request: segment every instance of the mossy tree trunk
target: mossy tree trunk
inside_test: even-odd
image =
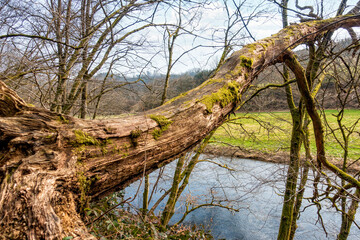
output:
[[[287,85],[285,88],[287,101],[292,119],[292,128],[290,146],[290,156],[286,181],[282,212],[278,234],[278,240],[292,240],[295,234],[297,217],[299,212],[296,208],[297,205],[301,205],[302,199],[302,195],[297,193],[298,182],[298,178],[300,167],[300,154],[302,142],[302,135],[304,128],[304,124],[303,120],[305,111],[301,98],[297,107],[293,97],[293,91],[291,85]],[[288,6],[288,0],[282,0],[281,4],[282,6],[282,15],[283,27],[288,27],[288,16],[287,12]],[[290,75],[286,65],[283,68],[283,77],[285,82],[290,82]]]
[[[309,123],[310,123],[308,114],[305,111],[305,115],[303,123],[303,129],[302,138],[303,146],[305,150],[306,159],[304,163],[301,165],[302,169],[301,173],[300,182],[298,186],[294,208],[289,239],[294,239],[296,230],[297,228],[297,220],[300,216],[301,208],[302,203],[306,185],[308,179],[308,175],[310,168],[312,160],[310,145]]]
[[[343,169],[337,167],[329,162],[326,157],[325,152],[323,124],[319,114],[316,108],[314,96],[310,93],[308,85],[306,79],[305,72],[301,65],[290,52],[285,60],[285,61],[288,66],[294,73],[296,75],[298,86],[305,103],[307,111],[312,120],[313,124],[314,131],[317,150],[317,160],[320,168],[325,167],[330,170],[334,173],[341,178],[343,187],[346,182],[356,188],[355,193],[355,197],[352,201],[351,205],[347,213],[346,210],[342,216],[342,224],[339,235],[338,234],[338,239],[347,239],[350,229],[352,223],[354,219],[355,214],[358,207],[358,199],[359,195],[360,183],[358,179],[347,172]]]
[[[336,135],[333,127],[329,125],[327,121],[325,121],[328,127],[331,131],[337,142],[341,147],[343,152],[342,161],[342,171],[347,172],[349,166],[353,163],[349,157],[349,150],[351,139],[356,133],[355,129],[359,122],[354,123],[350,126],[346,122],[345,112],[346,105],[348,101],[351,91],[356,85],[356,78],[354,72],[356,68],[349,67],[349,65],[345,59],[341,58],[341,62],[345,65],[346,69],[348,69],[348,74],[346,78],[347,84],[348,84],[347,89],[351,89],[346,91],[343,96],[340,86],[344,84],[342,79],[337,75],[335,78],[335,84],[338,88],[336,96],[338,100],[340,107],[336,116],[337,121],[336,130],[338,130],[340,134]],[[342,179],[341,182],[341,189],[338,194],[340,201],[340,208],[342,220],[340,230],[338,235],[338,239],[344,240],[348,238],[352,224],[354,221],[356,212],[358,208],[360,193],[359,189],[356,189],[355,192],[347,191],[347,182]],[[359,56],[355,56],[356,60],[353,62],[353,66],[357,66],[359,62]],[[359,104],[360,103],[360,99],[358,99]]]
[[[353,176],[337,167],[333,164],[329,162],[326,156],[325,145],[324,125],[323,124],[320,116],[317,110],[314,96],[311,94],[310,90],[305,73],[305,70],[289,50],[288,53],[285,57],[285,62],[287,65],[293,72],[295,74],[299,90],[302,96],[308,113],[313,123],[313,126],[316,144],[317,152],[317,162],[319,166],[320,170],[325,167],[334,173],[342,179],[357,188],[360,188],[360,182]]]
[[[290,146],[290,159],[285,191],[282,215],[278,235],[278,239],[290,240],[294,238],[297,226],[296,222],[299,215],[306,183],[309,169],[309,161],[311,161],[311,157],[309,143],[308,124],[304,125],[304,116],[308,117],[303,105],[302,96],[298,107],[294,104],[291,86],[286,86],[287,101],[291,113],[293,124],[292,136]],[[305,69],[302,70],[305,72],[303,81],[307,82],[309,94],[316,96],[324,78],[324,74],[320,73],[323,62],[325,59],[325,51],[332,36],[335,31],[330,30],[320,39],[318,41],[318,47],[316,50],[314,42],[308,42],[309,52],[309,60]],[[306,154],[306,161],[302,173],[303,173],[297,190],[297,184],[300,168],[300,156],[301,144],[303,141]],[[288,27],[288,16],[287,12],[288,8],[288,0],[282,0],[281,4],[283,27]],[[346,4],[346,0],[342,0],[338,8],[337,16],[342,15]],[[288,70],[284,66],[284,77],[287,81],[289,77]],[[316,86],[314,87],[315,82],[316,82]]]
[[[123,188],[140,177],[170,162],[196,145],[225,120],[227,115],[233,111],[250,82],[267,66],[282,61],[286,49],[311,40],[332,28],[359,26],[359,16],[348,16],[331,20],[311,22],[292,26],[271,37],[247,46],[231,55],[214,77],[198,87],[158,108],[145,113],[119,119],[97,120],[88,120],[78,119],[45,110],[27,106],[16,94],[0,82],[0,235],[2,239],[61,239],[70,235],[76,239],[95,239],[87,230],[81,217],[82,209],[89,201],[99,198]],[[344,179],[354,184],[353,177]]]
[[[357,188],[354,195],[355,199],[353,199],[351,200],[351,204],[347,211],[345,210],[347,209],[344,210],[345,212],[342,213],[342,222],[341,226],[340,231],[337,237],[338,240],[345,240],[348,238],[353,221],[354,223],[355,215],[356,213],[358,208],[360,195],[360,190]]]
[[[204,140],[196,150],[196,152],[187,165],[184,168],[185,161],[187,156],[185,155],[179,158],[174,174],[173,181],[169,194],[169,197],[163,211],[161,215],[161,225],[164,229],[168,224],[175,212],[175,205],[182,193],[188,185],[191,174],[199,160],[200,155],[202,154],[205,148],[209,142],[215,131],[214,129]]]
[[[288,103],[290,110],[292,118],[292,127],[290,147],[290,156],[284,195],[283,206],[278,235],[278,239],[290,239],[291,228],[295,224],[292,222],[296,222],[296,217],[294,220],[294,212],[295,202],[297,194],[297,186],[300,164],[300,153],[302,142],[303,121],[304,111],[303,107],[301,103],[299,107],[295,107],[292,97],[292,93],[289,84],[286,89],[288,97]],[[291,96],[290,103],[289,100],[289,96]]]
[[[169,222],[173,214],[174,214],[176,201],[178,195],[179,187],[181,180],[181,175],[184,164],[186,159],[186,155],[182,155],[178,160],[173,179],[172,188],[171,186],[169,197],[163,211],[161,215],[161,224],[162,228],[166,229],[166,226]]]

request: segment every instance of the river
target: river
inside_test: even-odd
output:
[[[170,223],[174,224],[180,219],[185,209],[185,202],[193,202],[195,205],[211,201],[211,199],[223,200],[222,204],[230,206],[239,210],[239,212],[234,212],[220,207],[200,208],[189,214],[183,224],[195,224],[210,230],[215,239],[226,239],[261,240],[276,239],[281,215],[284,186],[287,169],[287,165],[244,159],[221,157],[212,157],[212,161],[227,165],[235,171],[230,171],[208,162],[202,162],[197,164],[190,179],[189,185],[183,193],[176,207],[176,212]],[[322,202],[321,214],[327,234],[324,231],[317,214],[318,209],[307,200],[303,200],[303,211],[299,220],[295,239],[313,240],[318,239],[335,239],[341,224],[340,214],[330,207],[329,202]],[[174,162],[166,166],[149,207],[170,187],[172,182],[171,177],[177,164]],[[137,181],[125,189],[125,198],[134,196],[142,181]],[[349,240],[360,240],[360,230],[353,224]],[[140,208],[142,204],[141,194],[131,203]],[[150,182],[155,183],[159,170],[150,174]],[[312,197],[312,190],[309,186],[305,193],[305,197]],[[209,159],[210,156],[203,155],[201,159]],[[320,184],[318,188],[323,190],[326,186]],[[360,215],[356,214],[356,219],[360,221]],[[162,209],[165,203],[157,208]]]

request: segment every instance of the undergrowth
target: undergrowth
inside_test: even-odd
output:
[[[176,240],[199,239],[213,239],[211,235],[203,230],[196,229],[196,226],[187,226],[167,227],[166,231],[160,231],[160,219],[155,216],[143,216],[140,210],[130,211],[130,208],[125,209],[126,205],[127,205],[123,199],[123,192],[118,192],[102,199],[98,202],[91,204],[90,208],[86,209],[86,218],[87,226],[92,235],[101,240],[134,239],[172,239]]]

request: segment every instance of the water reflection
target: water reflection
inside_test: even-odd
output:
[[[285,176],[287,171],[287,166],[280,164],[269,163],[244,159],[234,159],[223,157],[217,157],[216,161],[237,170],[232,172],[208,162],[199,163],[194,170],[190,179],[189,185],[182,195],[176,207],[176,213],[171,220],[170,225],[180,220],[185,209],[185,203],[190,200],[200,204],[210,200],[214,197],[219,200],[223,200],[224,205],[229,204],[241,210],[235,213],[219,207],[201,208],[189,214],[183,223],[201,225],[211,230],[212,235],[217,239],[276,239],[282,208],[282,193],[284,189]],[[322,203],[322,214],[328,235],[324,233],[316,213],[317,209],[313,206],[306,208],[298,221],[298,227],[295,239],[335,239],[341,224],[341,216],[326,204]],[[162,194],[166,190],[170,188],[172,182],[171,177],[177,164],[174,162],[166,167],[155,192],[150,207]],[[141,181],[137,181],[126,189],[126,197],[135,195]],[[360,239],[360,231],[353,225],[349,239]],[[141,193],[133,202],[139,209],[142,205]],[[150,175],[150,182],[154,183],[158,175],[158,170]],[[312,191],[309,187],[305,192],[305,197],[311,196]],[[303,206],[309,205],[309,201],[303,200]],[[162,209],[165,204],[166,200],[157,208]],[[358,213],[355,219],[360,219],[360,215]],[[210,156],[202,156],[207,159]]]

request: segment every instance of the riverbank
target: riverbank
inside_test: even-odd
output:
[[[257,150],[247,149],[236,146],[229,146],[210,144],[204,149],[204,154],[208,154],[218,156],[242,158],[261,161],[267,162],[284,164],[288,164],[289,160],[289,153],[281,151],[273,152],[264,152]],[[349,172],[354,173],[360,171],[360,163],[359,161],[353,164],[348,167]],[[328,160],[333,164],[340,168],[342,167],[342,163],[339,159],[335,158],[328,157]]]

